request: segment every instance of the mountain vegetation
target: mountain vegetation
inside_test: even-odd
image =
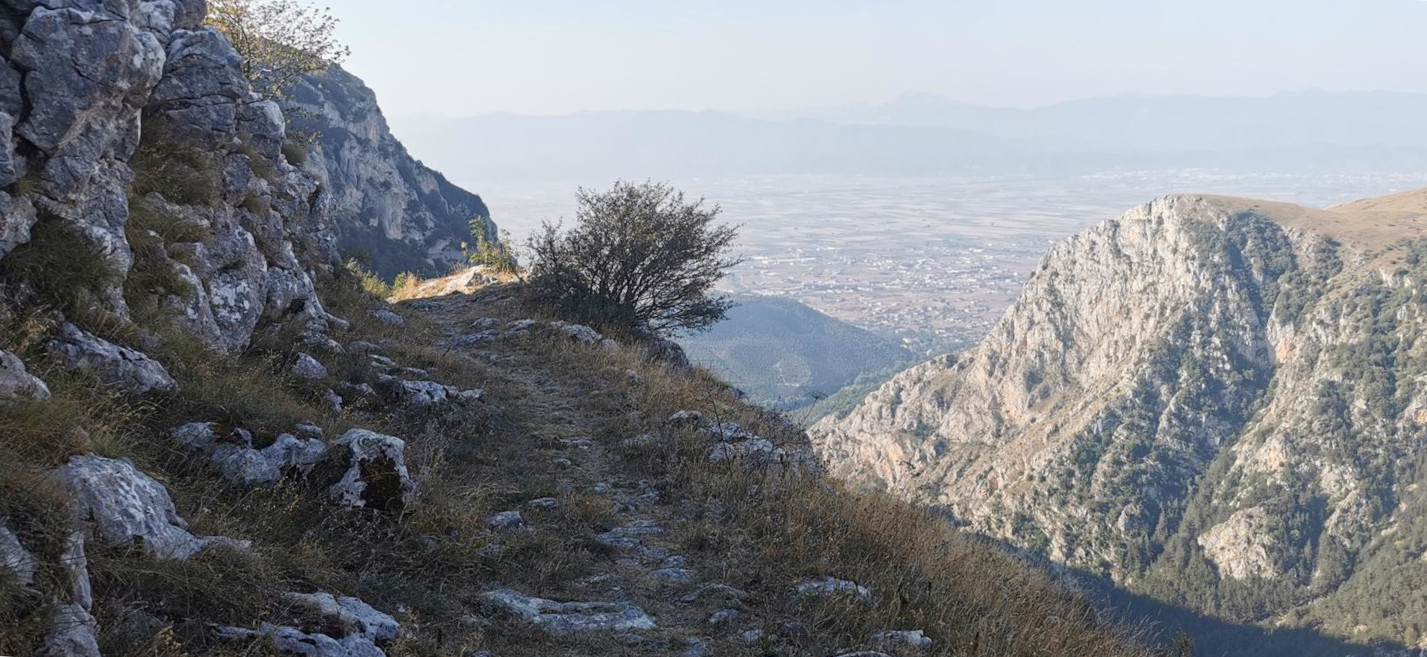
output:
[[[1427,193],[1416,192],[1319,211],[1281,204],[1202,196],[1164,197],[1053,248],[1014,307],[978,347],[907,371],[880,389],[846,418],[826,420],[812,431],[821,456],[841,476],[946,510],[959,524],[1068,566],[1107,578],[1122,588],[1235,623],[1316,629],[1363,644],[1419,646],[1423,587],[1417,506],[1422,405],[1424,246],[1427,233]]]
[[[11,0],[0,14],[0,488],[0,653],[57,657],[144,655],[631,655],[908,654],[1002,656],[1061,654],[1149,657],[1155,648],[1044,570],[887,495],[857,495],[823,474],[800,427],[745,402],[716,378],[678,362],[654,340],[611,339],[550,310],[542,289],[472,268],[444,280],[390,279],[343,263],[353,233],[394,247],[368,254],[380,273],[458,253],[477,199],[417,164],[391,138],[368,90],[339,69],[303,78],[289,97],[326,125],[312,150],[294,149],[282,105],[254,90],[231,43],[205,24],[203,0],[121,0],[72,4]],[[678,254],[720,253],[730,234],[708,227],[713,215],[667,192],[674,236],[715,237]],[[394,305],[373,290],[409,299]]]

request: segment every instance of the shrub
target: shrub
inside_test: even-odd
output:
[[[282,153],[287,162],[294,167],[301,167],[306,164],[308,157],[308,153],[307,146],[302,142],[289,139],[282,144]]]
[[[349,49],[336,41],[334,35],[338,22],[328,9],[320,9],[295,0],[210,0],[207,24],[224,34],[243,58],[242,71],[256,91],[270,98],[278,98],[302,76],[326,71],[330,66],[340,64],[350,53]]]
[[[721,210],[718,206],[706,207],[703,200],[689,202],[681,192],[665,184],[617,182],[608,192],[578,191],[577,225],[567,232],[547,221],[529,243],[532,288],[537,296],[584,322],[625,329],[643,328],[660,335],[703,330],[722,319],[732,304],[725,298],[710,296],[709,290],[738,260],[727,256],[737,235],[737,228],[714,224]]]
[[[476,266],[483,266],[496,273],[511,274],[519,274],[520,268],[508,232],[503,230],[498,241],[486,239],[484,219],[477,217],[471,220],[471,231],[476,243],[476,249],[467,252],[466,256],[469,263]]]

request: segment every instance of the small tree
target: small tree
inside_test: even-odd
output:
[[[484,266],[496,273],[517,274],[521,270],[508,231],[501,230],[499,240],[494,241],[487,238],[485,220],[479,216],[471,220],[471,233],[475,243],[474,251],[467,249],[466,256],[469,263],[475,266]],[[463,243],[463,249],[467,248]]]
[[[315,7],[296,0],[209,0],[208,24],[224,34],[243,58],[242,71],[256,91],[269,98],[279,98],[302,76],[325,71],[331,66],[340,64],[350,53],[350,49],[338,42],[333,36],[339,21],[331,15],[330,9]]]
[[[711,287],[741,261],[727,256],[737,236],[737,228],[714,224],[721,210],[717,205],[706,207],[702,199],[690,203],[682,193],[665,184],[617,182],[608,192],[579,189],[576,226],[567,232],[547,221],[529,241],[528,250],[532,258],[529,281],[536,293],[586,322],[632,329],[642,328],[664,337],[680,331],[702,331],[722,319],[732,304],[725,298],[708,295]]]

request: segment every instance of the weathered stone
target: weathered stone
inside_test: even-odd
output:
[[[406,326],[406,322],[405,318],[393,311],[387,308],[378,308],[370,311],[370,316],[382,323],[390,326],[399,328]]]
[[[178,385],[161,364],[140,352],[113,344],[86,332],[69,323],[65,323],[60,330],[59,336],[49,343],[49,349],[58,355],[70,367],[94,372],[102,384],[110,385],[132,394],[173,391]]]
[[[0,407],[19,400],[44,400],[50,397],[50,390],[42,380],[28,373],[22,361],[16,355],[0,349]]]
[[[413,503],[415,496],[415,482],[410,478],[404,459],[405,443],[401,439],[359,429],[347,431],[333,446],[347,450],[346,469],[339,481],[331,486],[329,493],[333,500],[345,506],[370,508],[385,511],[399,511]]]
[[[14,118],[8,113],[0,111],[0,187],[8,187],[19,179],[23,165],[17,158],[14,151],[13,136]]]
[[[574,340],[583,344],[596,344],[604,339],[600,333],[587,326],[559,321],[549,323],[550,327],[556,331],[564,334]]]
[[[635,549],[642,544],[641,537],[665,534],[665,529],[655,521],[649,520],[641,520],[594,536],[596,541],[604,545],[624,549]]]
[[[98,626],[96,621],[89,611],[75,603],[60,603],[54,610],[51,622],[52,631],[36,653],[36,657],[101,657],[97,639]]]
[[[385,657],[385,653],[371,640],[358,635],[351,635],[338,640],[325,634],[305,632],[296,628],[263,623],[257,630],[233,627],[224,627],[217,630],[218,639],[225,641],[252,641],[261,639],[269,642],[274,650],[280,654],[300,655],[306,657]]]
[[[51,9],[42,7],[33,10],[11,52],[10,62],[25,72],[25,95],[29,110],[16,132],[49,156],[42,175],[44,188],[55,198],[68,198],[86,185],[96,173],[96,165],[103,159],[127,160],[139,142],[139,113],[150,92],[159,81],[165,58],[163,47],[153,35],[116,16],[70,8]]]
[[[867,644],[880,649],[894,650],[902,648],[918,651],[930,649],[934,642],[920,630],[902,631],[894,631],[889,630],[873,632],[868,638]]]
[[[506,511],[493,515],[489,521],[489,525],[494,529],[502,531],[512,531],[525,532],[534,530],[525,521],[519,511]]]
[[[873,598],[872,592],[867,588],[850,581],[829,577],[807,580],[801,582],[795,586],[795,598],[853,596],[865,602],[871,602]]]
[[[659,580],[675,582],[684,582],[694,580],[696,576],[693,571],[685,568],[660,568],[650,572],[650,577]]]
[[[8,518],[0,518],[0,576],[5,576],[11,578],[23,586],[28,586],[34,582],[34,577],[40,563],[34,555],[24,548],[18,537],[11,529],[8,522]]]
[[[15,248],[30,241],[32,228],[39,220],[37,211],[31,200],[25,197],[14,197],[0,190],[0,258],[2,258]]]
[[[548,497],[544,498],[539,498],[527,502],[527,506],[537,509],[546,510],[551,510],[559,508],[560,504],[556,498]]]
[[[333,627],[339,630],[338,634],[343,637],[357,635],[378,643],[396,639],[400,632],[400,625],[393,617],[377,610],[358,598],[344,596],[338,597],[324,591],[310,594],[288,593],[286,598],[311,611],[323,619],[324,627]]]
[[[68,496],[73,517],[95,539],[107,545],[123,547],[138,545],[144,550],[158,557],[170,559],[187,559],[215,543],[239,547],[245,545],[223,538],[201,538],[187,532],[187,524],[178,514],[165,488],[127,462],[92,456],[76,456],[53,474],[55,481]]]
[[[321,380],[328,378],[329,374],[327,368],[320,362],[308,354],[299,354],[292,368],[293,373],[297,378],[313,381]]]
[[[241,72],[241,58],[220,34],[211,29],[202,28],[197,30],[176,32],[168,46],[163,78],[154,90],[149,102],[151,110],[165,118],[166,136],[208,150],[229,146],[238,128],[238,105],[250,99],[251,91]]]
[[[480,598],[495,610],[512,615],[533,624],[540,629],[552,635],[563,636],[587,632],[612,632],[656,629],[657,625],[652,617],[633,604],[621,602],[569,602],[563,603],[523,595],[513,590],[503,589],[483,594]]]
[[[712,462],[733,461],[744,461],[762,464],[785,462],[788,458],[788,453],[767,440],[756,438],[734,443],[720,443],[710,448],[707,454],[707,459]]]

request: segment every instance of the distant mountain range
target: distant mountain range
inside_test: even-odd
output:
[[[967,173],[1084,173],[1116,168],[1168,168],[1201,167],[1301,170],[1427,167],[1427,94],[1297,92],[1264,97],[1211,98],[1119,96],[1076,101],[1031,110],[996,108],[960,103],[929,94],[908,94],[882,105],[853,105],[786,113],[732,113],[676,111],[611,111],[552,116],[486,115],[463,119],[393,119],[395,130],[417,155],[464,184],[508,179],[641,178],[807,173],[889,175]]]

